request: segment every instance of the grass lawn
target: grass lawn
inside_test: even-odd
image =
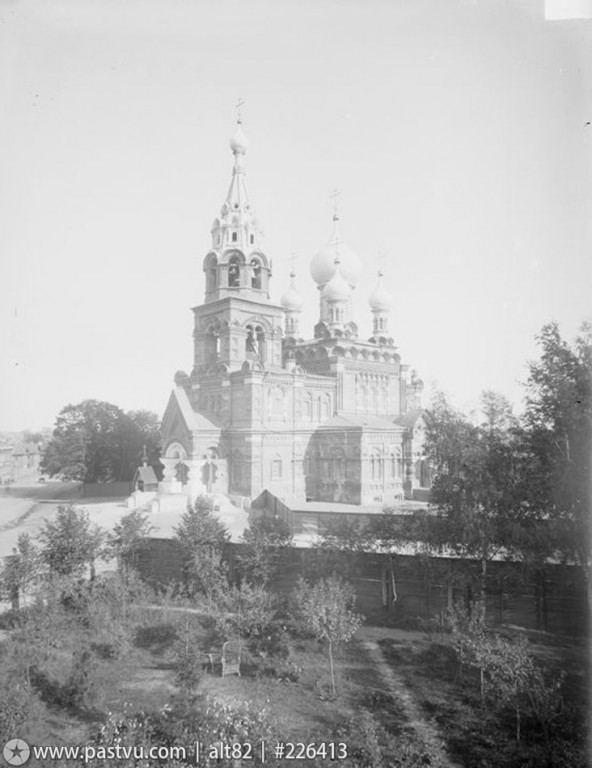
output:
[[[341,765],[372,767],[378,766],[496,768],[546,765],[584,767],[580,746],[585,708],[585,654],[582,646],[544,642],[532,643],[532,648],[549,669],[566,670],[566,717],[554,727],[554,735],[562,747],[557,753],[568,757],[562,763],[556,755],[550,763],[536,722],[524,716],[522,742],[516,743],[513,712],[481,704],[476,680],[467,673],[461,681],[451,646],[418,638],[417,634],[378,628],[363,629],[359,637],[335,653],[337,696],[332,695],[327,646],[293,631],[287,637],[286,658],[243,651],[240,676],[221,676],[219,667],[205,669],[195,691],[235,710],[248,705],[251,711],[267,715],[280,739],[297,742],[345,741],[354,757]],[[161,713],[177,693],[173,651],[180,623],[191,623],[192,640],[203,652],[215,650],[206,618],[197,611],[186,611],[178,605],[158,608],[130,607],[125,642],[114,652],[114,629],[106,619],[93,628],[74,622],[63,628],[59,641],[32,669],[27,717],[15,734],[33,744],[84,744],[110,714]],[[0,678],[5,692],[11,689],[18,650],[11,638],[15,630],[7,632],[0,646]],[[93,649],[88,658],[85,700],[73,700],[69,693],[76,656],[83,649]],[[0,707],[0,730],[8,738],[12,736],[3,703]]]
[[[413,690],[425,716],[436,725],[445,741],[451,758],[466,768],[515,768],[521,766],[563,766],[571,768],[586,768],[586,715],[587,701],[583,684],[586,678],[587,656],[582,645],[559,643],[551,637],[547,642],[532,643],[532,652],[543,662],[550,675],[567,672],[563,689],[564,704],[562,713],[552,725],[553,746],[546,745],[539,724],[532,715],[523,715],[520,741],[516,741],[516,723],[514,710],[494,707],[490,700],[480,701],[478,673],[465,669],[461,678],[458,665],[451,647],[445,644],[425,641],[403,642],[386,639],[379,642],[385,660]]]

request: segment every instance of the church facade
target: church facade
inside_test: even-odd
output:
[[[311,275],[319,290],[319,316],[310,338],[302,338],[301,317],[303,306],[292,269],[291,283],[278,304],[270,299],[271,261],[262,248],[262,230],[249,201],[245,172],[245,157],[248,143],[240,122],[230,144],[234,159],[230,187],[219,216],[213,221],[211,246],[204,259],[205,293],[203,302],[194,308],[192,373],[178,372],[162,422],[161,461],[165,468],[160,493],[184,493],[192,497],[208,491],[253,499],[266,489],[278,498],[364,505],[383,504],[396,499],[418,497],[430,482],[422,451],[425,420],[421,407],[422,381],[402,362],[388,328],[391,301],[380,274],[368,302],[373,316],[373,332],[369,340],[360,339],[354,316],[353,297],[362,266],[358,256],[341,240],[337,213],[330,242],[311,259]]]

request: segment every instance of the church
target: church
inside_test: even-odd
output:
[[[248,144],[240,119],[230,142],[233,158],[232,176],[227,196],[211,230],[212,244],[204,259],[205,291],[203,302],[193,308],[193,366],[190,374],[178,371],[162,423],[161,461],[165,469],[158,495],[214,493],[251,501],[265,491],[284,501],[376,506],[402,499],[426,500],[430,474],[423,456],[425,416],[421,409],[422,380],[402,362],[389,331],[390,298],[379,270],[376,285],[367,301],[374,322],[371,338],[360,339],[354,311],[354,296],[363,263],[341,238],[337,211],[333,217],[333,233],[328,243],[311,259],[310,273],[319,290],[318,320],[310,332],[300,326],[303,306],[293,267],[290,281],[278,304],[271,299],[272,261],[263,249],[261,226],[248,196],[245,167]]]

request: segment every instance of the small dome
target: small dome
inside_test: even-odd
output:
[[[319,285],[323,285],[331,280],[336,271],[335,258],[337,254],[340,262],[340,272],[347,283],[353,287],[357,282],[363,270],[363,266],[357,254],[341,240],[337,225],[337,219],[335,219],[335,225],[332,237],[328,244],[313,257],[310,266],[310,270],[314,281]]]
[[[370,308],[377,311],[386,311],[390,310],[392,303],[392,296],[387,292],[382,283],[382,274],[379,273],[379,275],[376,287],[370,295],[368,300]]]
[[[241,123],[239,121],[236,131],[230,139],[229,143],[230,147],[234,154],[245,154],[248,148],[248,140],[243,131]]]
[[[287,311],[299,311],[303,308],[304,302],[300,294],[295,287],[293,278],[287,291],[282,296],[280,300],[281,306]]]
[[[281,298],[280,303],[286,311],[298,312],[304,305],[304,300],[292,284]]]
[[[333,276],[326,285],[323,291],[323,296],[330,302],[347,301],[350,297],[352,289],[346,280],[342,275],[341,270],[341,264],[333,264],[336,270]]]

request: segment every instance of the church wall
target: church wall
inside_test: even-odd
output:
[[[394,432],[390,434],[379,432],[375,433],[364,433],[362,444],[361,481],[361,504],[385,503],[403,497],[404,463],[402,435]]]
[[[355,429],[322,429],[313,434],[305,447],[304,465],[306,499],[322,501],[334,501],[342,503],[359,504],[361,499],[360,493],[361,483],[360,440],[362,431]]]

